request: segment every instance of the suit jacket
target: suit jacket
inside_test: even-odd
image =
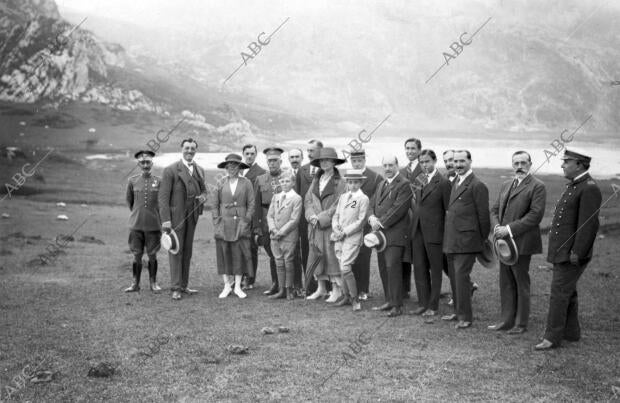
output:
[[[362,192],[370,199],[373,197],[380,183],[384,179],[381,175],[374,171],[366,167],[362,174],[367,178],[363,180],[361,188]]]
[[[313,176],[310,172],[311,168],[311,164],[306,164],[300,167],[295,178],[295,190],[303,199],[305,196],[312,183]]]
[[[191,178],[188,170],[185,166],[182,161],[177,161],[164,169],[158,196],[158,200],[160,212],[160,217],[162,222],[171,221],[172,228],[175,229],[185,221],[186,213],[191,213],[196,222],[203,211],[203,204],[199,203],[195,197],[191,199],[187,192]],[[202,195],[207,197],[204,170],[194,162],[194,177],[199,182],[200,193],[194,196]]]
[[[410,182],[403,175],[399,174],[388,185],[386,179],[382,180],[378,187],[371,205],[371,214],[377,217],[383,226],[382,230],[385,235],[388,246],[406,246],[410,241],[409,219],[408,215],[413,195]]]
[[[219,182],[215,198],[215,208],[212,212],[214,227],[214,238],[230,242],[236,241],[241,238],[250,238],[251,234],[250,227],[255,208],[254,191],[250,180],[244,177],[239,177],[234,195],[232,194],[229,183],[228,178]]]
[[[253,185],[254,185],[257,177],[267,172],[266,170],[261,167],[256,163],[254,163],[247,171],[244,177],[250,180],[252,184]]]
[[[421,167],[419,163],[418,163],[412,172],[409,168],[409,164],[405,167],[404,167],[399,170],[400,174],[404,176],[411,184],[415,183],[415,179],[423,172]]]
[[[569,262],[571,251],[575,253],[581,261],[586,262],[591,259],[593,246],[599,226],[599,209],[601,205],[602,195],[598,186],[588,173],[577,180],[568,183],[564,192],[556,205],[549,235],[548,255],[547,260],[552,263]]]
[[[515,241],[520,255],[529,255],[542,253],[542,240],[539,226],[544,214],[546,203],[546,190],[543,182],[528,174],[516,188],[511,190],[514,178],[503,183],[499,194],[491,210],[492,214],[493,224],[503,226],[508,225]]]
[[[161,178],[151,174],[146,178],[141,174],[129,177],[126,194],[126,202],[131,212],[129,219],[129,226],[131,230],[146,231],[161,231],[161,223],[159,213],[158,198],[158,194],[161,182]]]
[[[457,188],[458,178],[453,182],[449,204],[446,216],[443,247],[444,253],[477,253],[483,251],[483,243],[490,233],[490,220],[488,188],[472,172]]]
[[[430,182],[425,186],[416,190],[416,204],[413,210],[412,221],[412,237],[417,231],[421,231],[425,243],[442,244],[444,236],[445,217],[450,198],[451,188],[451,183],[437,171]]]
[[[293,193],[291,198],[289,194],[281,204],[282,193],[278,193],[273,196],[268,212],[267,217],[269,230],[278,230],[284,235],[279,241],[292,242],[297,242],[298,234],[298,225],[301,214],[302,206],[302,198],[297,193]]]

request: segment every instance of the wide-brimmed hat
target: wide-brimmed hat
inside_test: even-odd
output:
[[[346,180],[362,180],[367,178],[367,177],[363,175],[363,170],[359,169],[348,169],[344,175],[343,178]]]
[[[381,231],[373,231],[364,236],[364,245],[370,248],[375,248],[379,252],[383,252],[387,246],[387,242],[384,233]]]
[[[496,259],[493,251],[493,247],[491,242],[489,239],[485,239],[483,243],[483,250],[475,256],[477,260],[483,267],[490,268],[494,266],[496,262]]]
[[[241,156],[237,154],[231,153],[226,156],[225,160],[217,165],[218,168],[222,169],[226,168],[226,165],[231,162],[236,163],[238,164],[240,169],[246,169],[250,168],[249,166],[242,161],[242,157]]]
[[[320,167],[320,160],[326,159],[330,159],[334,161],[336,166],[345,163],[347,160],[339,158],[335,148],[330,147],[326,147],[320,149],[317,156],[309,163],[316,167]]]
[[[500,262],[506,265],[512,266],[517,262],[519,257],[518,248],[512,236],[508,236],[502,238],[494,237],[493,246],[494,251],[497,258]]]
[[[179,251],[179,241],[176,232],[172,228],[169,233],[167,232],[163,232],[160,241],[161,246],[171,254],[176,255]]]

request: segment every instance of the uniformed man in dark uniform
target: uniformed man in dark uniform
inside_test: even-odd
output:
[[[570,180],[564,192],[556,205],[549,235],[548,255],[547,259],[553,266],[548,317],[543,341],[534,347],[538,350],[546,350],[559,346],[562,340],[578,341],[581,335],[578,314],[577,282],[591,259],[593,246],[599,226],[599,211],[602,199],[601,191],[588,172],[591,158],[582,153],[567,149],[564,154],[562,167],[565,177]]]
[[[256,243],[264,248],[269,257],[272,283],[271,287],[263,293],[266,295],[272,295],[278,292],[279,288],[275,258],[271,250],[268,224],[267,217],[269,208],[273,195],[280,192],[280,186],[279,181],[281,174],[281,155],[284,151],[280,148],[276,147],[269,147],[262,151],[266,156],[269,171],[261,175],[256,178],[255,187],[255,195],[256,209],[252,226]]]
[[[145,249],[148,257],[148,267],[151,290],[155,292],[161,290],[156,280],[158,264],[156,254],[160,248],[161,226],[158,203],[158,193],[160,186],[161,178],[151,174],[153,164],[152,159],[155,154],[149,150],[141,150],[134,154],[143,173],[129,177],[126,195],[127,204],[130,210],[129,225],[130,229],[129,240],[129,246],[134,258],[132,267],[133,275],[133,284],[124,291],[127,292],[140,291],[140,279],[142,268],[142,257]]]

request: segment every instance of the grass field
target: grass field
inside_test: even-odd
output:
[[[123,176],[132,164],[75,163],[59,154],[40,168],[44,181],[31,179],[19,190],[28,194],[3,200],[0,209],[11,217],[0,221],[0,313],[0,398],[27,401],[293,401],[343,400],[421,401],[602,401],[619,399],[618,351],[620,336],[618,261],[618,198],[611,198],[601,211],[604,225],[595,246],[595,256],[579,283],[583,340],[543,354],[532,350],[543,331],[548,302],[551,271],[540,254],[532,260],[532,312],[529,332],[520,338],[488,331],[485,327],[499,318],[498,270],[475,267],[473,277],[480,287],[474,298],[474,327],[457,332],[450,323],[438,321],[428,324],[418,317],[404,316],[389,320],[369,308],[382,300],[375,256],[372,260],[371,292],[375,298],[363,304],[363,312],[333,308],[322,302],[268,300],[261,293],[270,284],[265,253],[260,256],[258,286],[246,300],[217,298],[222,283],[216,274],[214,246],[209,212],[198,221],[190,283],[199,293],[174,303],[167,291],[156,295],[148,291],[146,268],[140,293],[123,294],[131,279],[131,258],[127,245],[127,209],[123,205]],[[70,234],[83,222],[73,238],[47,266],[37,258],[59,234]],[[549,189],[546,224],[565,181],[561,177],[542,177]],[[506,172],[477,170],[494,197]],[[54,373],[51,383],[19,382],[19,374],[35,372],[36,368]],[[90,368],[100,362],[110,362],[118,371],[110,378],[87,377]],[[160,252],[160,284],[165,288],[170,284],[167,257]],[[23,161],[3,162],[3,181],[22,166]],[[225,348],[234,343],[249,347],[248,355],[232,355]],[[291,332],[262,335],[261,327],[289,327]],[[606,201],[612,193],[609,181],[600,181]],[[57,214],[68,214],[69,221],[56,221]],[[416,307],[414,294],[405,308]],[[444,299],[439,310],[450,312]],[[56,207],[56,201],[68,202],[66,207]]]

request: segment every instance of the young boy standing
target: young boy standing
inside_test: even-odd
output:
[[[363,238],[363,228],[366,221],[369,204],[369,199],[360,189],[365,177],[362,170],[349,169],[344,176],[347,186],[347,191],[340,196],[332,222],[332,231],[331,240],[335,242],[335,253],[340,265],[344,295],[342,299],[334,305],[339,306],[352,304],[354,312],[362,309],[358,296],[356,281],[352,270],[352,266],[359,253]]]
[[[276,264],[279,289],[277,293],[268,297],[273,299],[286,298],[290,300],[294,299],[293,289],[294,273],[294,257],[296,245],[298,238],[298,226],[301,214],[302,202],[302,198],[292,189],[293,185],[293,175],[291,171],[283,171],[280,177],[279,181],[282,191],[273,196],[268,212],[267,218],[269,231],[271,242],[271,249],[275,258]]]

